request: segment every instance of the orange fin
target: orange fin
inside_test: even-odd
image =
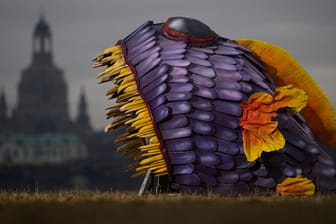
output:
[[[304,116],[313,132],[321,141],[335,148],[336,148],[336,114],[327,96],[314,80],[294,58],[284,49],[263,41],[250,39],[237,39],[236,42],[248,48],[266,65],[267,71],[272,77],[274,79],[276,86],[282,86],[292,84],[299,88],[304,90],[308,96],[308,105],[302,111],[303,116]]]
[[[279,194],[283,196],[294,195],[303,195],[307,196],[314,195],[315,191],[315,186],[313,182],[309,179],[305,178],[300,175],[296,177],[289,177],[287,178],[281,183],[276,186],[276,190]]]
[[[307,100],[307,96],[303,90],[296,88],[292,85],[288,85],[286,86],[277,88],[277,89],[273,96],[267,93],[261,92],[257,92],[250,96],[247,102],[240,103],[243,110],[242,116],[240,120],[240,125],[243,129],[242,134],[244,152],[248,162],[252,162],[261,156],[262,152],[269,152],[279,150],[285,146],[285,139],[278,129],[278,122],[271,119],[277,116],[277,111],[282,108],[292,108],[296,113],[306,106]]]

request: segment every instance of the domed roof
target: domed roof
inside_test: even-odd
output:
[[[34,33],[34,35],[39,35],[37,34],[42,35],[40,34],[45,35],[51,35],[50,29],[48,24],[45,20],[43,15],[42,13],[39,19],[39,20],[35,26]]]

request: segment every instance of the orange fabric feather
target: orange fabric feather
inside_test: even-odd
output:
[[[277,116],[277,110],[287,107],[293,109],[297,112],[306,106],[307,97],[304,91],[291,85],[282,87],[278,88],[273,96],[267,93],[262,92],[258,92],[250,96],[247,102],[241,103],[242,110],[244,111],[240,120],[240,125],[243,129],[242,133],[243,139],[243,144],[244,152],[248,162],[252,162],[261,156],[262,152],[267,152],[279,150],[285,146],[285,139],[278,129],[278,122],[271,119]]]
[[[306,92],[308,96],[308,105],[301,111],[307,121],[309,126],[318,138],[325,143],[335,148],[336,148],[336,114],[328,98],[318,85],[306,71],[295,60],[286,50],[266,42],[258,40],[244,39],[238,39],[236,42],[248,48],[254,52],[258,58],[266,64],[267,70],[274,80],[277,86],[292,84]]]

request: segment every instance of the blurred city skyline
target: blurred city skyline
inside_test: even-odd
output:
[[[125,0],[118,2],[103,0],[92,1],[86,0],[64,0],[54,1],[48,0],[6,1],[2,0],[0,10],[0,48],[2,55],[0,62],[0,86],[5,92],[10,111],[16,107],[17,99],[17,85],[20,79],[21,71],[31,63],[32,45],[32,33],[42,10],[50,26],[53,37],[54,62],[65,71],[65,76],[68,86],[68,97],[71,117],[75,117],[81,85],[83,86],[88,100],[89,112],[93,126],[97,130],[102,129],[106,123],[104,109],[111,104],[104,95],[108,85],[98,85],[95,77],[99,70],[91,68],[91,59],[103,49],[112,45],[119,39],[123,38],[147,20],[152,20],[157,23],[163,22],[170,16],[184,16],[193,17],[206,23],[219,35],[234,39],[245,37],[265,40],[285,48],[295,57],[320,85],[327,94],[336,108],[336,103],[334,87],[336,83],[335,75],[336,67],[336,46],[333,42],[336,37],[335,16],[336,3],[330,0],[312,1],[295,0],[273,1],[259,0],[211,1],[180,1],[176,0],[164,1],[147,0],[135,1]]]

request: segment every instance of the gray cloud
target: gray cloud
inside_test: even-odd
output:
[[[56,1],[48,0],[29,0],[23,1],[15,0],[7,1],[1,0],[0,15],[0,48],[1,52],[0,69],[0,86],[4,86],[10,106],[14,108],[16,101],[16,86],[20,76],[20,71],[30,63],[31,49],[31,36],[33,27],[37,21],[42,6],[53,33],[55,63],[64,69],[69,89],[69,97],[72,115],[76,113],[77,100],[80,86],[85,86],[90,108],[90,114],[96,128],[102,128],[106,122],[104,116],[104,108],[111,103],[106,100],[104,95],[107,85],[97,85],[95,75],[98,71],[91,68],[90,61],[95,54],[114,43],[125,36],[147,20],[162,22],[168,17],[178,15],[193,17],[203,21],[209,25],[219,34],[233,39],[243,37],[262,39],[281,46],[289,50],[293,55],[312,75],[331,98],[336,108],[336,100],[334,96],[336,61],[336,46],[333,42],[336,38],[336,16],[334,12],[336,4],[334,0],[284,0],[280,1],[272,0],[210,0],[206,1],[202,0],[133,0],[112,1],[108,0],[60,0]]]

